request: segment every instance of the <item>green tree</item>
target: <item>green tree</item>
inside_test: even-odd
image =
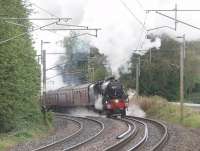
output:
[[[164,35],[159,36],[161,40],[161,45],[159,49],[155,48],[151,49],[151,54],[152,58],[150,63],[149,59],[150,55],[149,51],[141,56],[141,68],[140,81],[139,79],[140,85],[140,94],[145,95],[159,95],[164,97],[170,100],[179,100],[179,80],[180,68],[179,64],[180,56],[180,48],[181,44],[174,39],[169,36],[164,34]],[[198,51],[200,47],[200,41],[188,41],[186,44],[186,48],[185,71],[185,76],[184,80],[185,84],[185,97],[187,98],[189,94],[191,94],[195,88],[197,89],[200,82],[199,74],[200,72],[200,66],[199,68],[200,58],[199,60],[200,55]],[[137,62],[138,58],[138,54],[133,54],[130,61],[131,65],[129,69],[129,73],[124,72],[120,72],[120,77],[127,87],[135,88],[135,80],[136,72],[135,66]]]
[[[32,46],[32,40],[30,34],[25,34],[25,35],[15,39],[2,44],[0,44],[0,88],[1,86],[0,95],[0,132],[5,132],[10,130],[14,128],[18,128],[22,126],[29,126],[31,122],[39,122],[41,114],[40,113],[38,99],[39,101],[40,80],[40,76],[39,67],[35,59],[36,53]],[[0,14],[5,15],[5,17],[18,17],[27,18],[30,12],[27,8],[26,3],[19,0],[0,0]],[[26,20],[18,20],[13,22],[25,25],[26,27],[17,26],[9,23],[3,20],[0,20],[0,41],[3,41],[12,37],[28,31],[31,24]]]
[[[188,41],[186,44],[186,50],[185,67],[185,90],[186,96],[185,94],[186,99],[196,103],[200,103],[200,68],[199,63],[200,65],[200,50],[199,52],[200,46],[200,41],[198,40],[196,41]]]
[[[87,41],[83,40],[78,37],[76,32],[71,32],[69,37],[64,38],[64,44],[66,55],[61,57],[59,62],[65,62],[65,64],[63,67],[59,68],[59,71],[61,71],[63,79],[63,81],[67,83],[68,84],[79,84],[84,83],[88,81],[94,80],[94,81],[103,79],[108,75],[108,71],[105,65],[107,64],[107,57],[103,54],[100,53],[98,48],[91,46]]]
[[[151,51],[152,56],[151,63],[149,61],[149,52],[148,52],[144,55],[141,58],[141,66],[140,87],[140,92],[141,94],[150,95],[157,95],[162,96],[170,100],[175,100],[179,98],[179,53],[180,45],[178,42],[166,35],[162,35],[160,36],[161,40],[161,46],[158,50],[154,48]]]
[[[89,62],[90,67],[94,69],[94,78],[93,80],[95,81],[105,79],[105,77],[109,76],[110,72],[109,74],[109,68],[106,68],[107,65],[109,67],[108,63],[107,58],[104,54],[100,53],[99,49],[95,47],[91,46],[90,49],[90,64]]]

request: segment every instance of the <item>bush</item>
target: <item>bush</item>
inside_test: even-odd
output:
[[[139,105],[147,114],[147,115],[157,119],[159,119],[167,121],[171,123],[181,124],[187,127],[189,127],[200,128],[200,113],[197,112],[187,107],[184,107],[184,117],[182,123],[180,120],[180,106],[170,103],[166,100],[161,97],[155,96],[151,97],[138,97],[138,99],[134,98],[133,100],[134,100],[133,102]]]

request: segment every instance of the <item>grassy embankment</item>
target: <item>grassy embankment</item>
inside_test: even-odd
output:
[[[172,104],[167,102],[168,101],[158,96],[155,96],[151,97],[140,97],[137,99],[132,99],[134,100],[133,102],[139,105],[147,114],[147,116],[149,116],[158,119],[163,120],[168,122],[177,124],[181,124],[187,127],[200,128],[200,113],[191,109],[187,107],[184,107],[184,118],[182,123],[180,120],[180,107],[177,105]]]
[[[0,133],[0,151],[6,151],[10,148],[16,145],[17,144],[25,142],[32,140],[41,138],[45,137],[54,132],[54,130],[51,123],[52,119],[52,115],[49,114],[47,124],[43,124],[45,123],[41,120],[41,122],[37,123],[32,123],[26,124],[30,126],[22,126],[24,127],[19,129],[21,130],[16,130],[12,132],[6,133]]]

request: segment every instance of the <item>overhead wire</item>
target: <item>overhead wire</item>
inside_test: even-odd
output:
[[[48,20],[58,20],[59,18],[60,22],[62,20],[67,20],[68,21],[72,19],[73,18],[59,17],[50,17],[46,18],[48,17],[40,18],[26,18],[16,17],[18,18],[10,17],[0,17],[0,20],[39,20],[37,21],[41,20],[45,21],[44,20],[50,21]]]
[[[54,21],[56,22],[52,22],[48,24],[42,26],[35,29],[29,30],[31,31],[24,32],[18,35],[12,37],[5,40],[0,41],[0,45],[1,44],[5,43],[11,40],[13,40],[20,37],[35,31],[40,30],[45,27],[55,24],[57,24],[55,23],[60,21]]]
[[[34,26],[32,29],[28,31],[12,37],[5,40],[0,41],[0,44],[2,44],[14,39],[24,36],[26,34],[28,34],[35,31],[39,30],[43,30],[44,27],[47,27],[51,25],[56,24],[59,22],[60,22],[59,18],[58,21],[53,22],[42,26],[40,26],[34,23],[31,23],[36,26],[38,27],[34,28]],[[83,33],[78,35],[79,36],[87,35],[94,36],[96,37],[98,35],[94,34],[87,33]],[[54,32],[49,30],[47,30],[47,31],[55,34],[59,36],[65,37],[65,36]],[[11,22],[6,22],[8,23],[16,25],[18,25],[18,24]],[[76,37],[71,37],[74,38]],[[46,30],[45,28],[44,30]]]
[[[158,50],[160,49],[155,49],[155,52],[177,52],[178,51],[179,53],[179,50],[173,49],[164,49]],[[139,52],[146,52],[146,50],[142,50],[139,49],[135,51]]]
[[[144,30],[142,30],[138,41],[138,46],[137,44],[136,50],[140,47],[142,47],[143,43],[142,41],[143,33],[146,32],[144,37],[146,38],[146,36],[148,33],[148,31]],[[146,24],[147,16],[147,12],[144,19],[144,21],[143,25],[145,26]],[[144,38],[144,40],[145,40],[145,39]]]
[[[64,72],[61,72],[53,76],[47,78],[46,80],[49,80],[54,78],[58,76],[62,76],[63,74],[66,75],[79,75],[84,73],[80,71],[72,72],[62,71]]]
[[[58,16],[43,8],[34,3],[31,4],[33,5],[37,8],[50,15],[51,16],[59,18]],[[75,25],[65,24],[58,24],[56,25],[69,26],[76,27],[89,28],[86,26]],[[68,23],[68,21],[62,20],[66,23]]]
[[[65,37],[65,35],[59,34],[55,32],[57,31],[53,31],[45,30],[56,35],[60,36],[61,37]],[[41,27],[37,24],[32,22],[32,24],[38,27]]]
[[[137,45],[136,50],[140,47],[141,49],[143,45],[146,37],[148,33],[147,29],[145,27],[144,31],[142,29],[141,33],[138,43],[138,47]],[[141,4],[139,0],[136,0],[136,1],[143,11],[145,12],[145,10],[142,4],[142,2]],[[143,25],[144,28],[146,24],[147,16],[148,18],[147,14],[148,14],[146,11]],[[145,37],[142,43],[142,40],[143,32],[145,32],[146,32],[144,37]]]
[[[136,0],[136,1],[140,7],[144,10],[144,8],[142,4],[139,0]]]
[[[83,26],[66,24],[57,24],[62,20],[67,23],[67,22],[72,19],[70,18],[61,18],[52,13],[45,9],[41,7],[34,3],[31,4],[33,5],[39,9],[45,12],[51,16],[55,17],[57,18],[4,18],[6,17],[0,18],[2,20],[26,20],[24,19],[31,20],[59,20],[49,24],[47,24],[43,26],[40,27],[40,26],[32,22],[32,24],[36,25],[39,28],[34,29],[34,27],[32,27],[32,30],[28,31],[12,37],[2,41],[0,41],[0,44],[2,44],[14,39],[18,38],[25,35],[26,34],[39,30],[41,30],[45,27],[49,26],[53,24],[61,25],[66,26],[79,27],[83,27],[84,29],[88,29],[88,27],[87,26]],[[10,24],[16,25],[19,26],[25,27],[25,26],[14,22],[4,21]],[[97,34],[97,32],[95,35],[88,33],[84,33],[80,35],[86,35],[95,36],[96,38]],[[47,30],[48,31],[55,34],[60,36],[64,36],[65,35],[61,35],[51,31]]]
[[[142,21],[136,16],[133,12],[127,5],[123,0],[119,0],[121,3],[129,12],[135,19],[142,27],[142,28],[146,29],[145,28]]]
[[[138,43],[136,49],[138,49],[140,45],[143,33],[145,30],[147,33],[146,26],[145,28],[147,17],[147,13],[145,13],[145,15],[144,22],[141,21],[133,12],[127,5],[123,0],[120,0],[120,1],[124,7],[128,10],[135,19],[142,27],[142,29],[141,34],[140,34]],[[143,5],[137,0],[136,1],[140,6],[143,10],[144,11],[145,11]],[[146,34],[147,34],[146,32],[145,36],[146,38]]]
[[[28,26],[21,24],[15,22],[5,21],[6,23],[18,26],[26,28],[28,28]]]
[[[41,7],[34,3],[31,4],[33,5],[44,12],[45,12],[51,16],[55,17],[59,17],[49,11]]]
[[[90,30],[88,26],[75,25],[71,24],[67,24],[68,23],[68,20],[63,20],[66,24],[56,23],[58,25],[72,27],[76,27],[80,28],[76,30],[82,30],[83,27],[83,30]],[[34,3],[31,4],[33,5],[37,8],[50,15],[51,16],[60,18],[58,16],[43,8]],[[97,37],[97,32],[96,30],[96,34],[84,33],[83,33],[78,36],[86,35],[93,36]],[[47,31],[48,31],[55,34],[60,36],[64,36],[65,37],[64,35],[59,34],[55,33],[57,32],[51,31],[53,29],[47,29]],[[67,29],[70,30],[74,30],[72,29]],[[46,30],[45,28],[44,30]],[[97,30],[99,30],[98,28]]]

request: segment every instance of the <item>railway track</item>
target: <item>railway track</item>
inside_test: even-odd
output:
[[[158,151],[162,149],[168,138],[168,130],[166,125],[158,121],[152,119],[146,118],[141,118],[137,117],[127,116],[127,118],[132,118],[130,119],[141,121],[146,123],[148,131],[148,136],[145,143],[142,145],[137,149],[135,150],[144,151],[148,150],[151,151]]]
[[[107,118],[89,117],[75,117],[64,114],[55,114],[60,118],[65,118],[66,120],[70,120],[74,122],[78,125],[79,129],[71,135],[47,145],[31,151],[52,151],[57,150],[61,151],[76,150],[88,150],[92,148],[88,147],[93,145],[98,142],[106,142],[102,139],[108,139],[107,142],[109,142],[102,145],[105,145],[101,148],[96,148],[93,150],[114,151],[143,151],[149,150],[152,151],[156,151],[161,149],[166,141],[168,136],[167,127],[163,124],[157,121],[150,119],[146,118],[142,118],[130,116],[126,116],[125,118],[111,118],[115,121],[117,120],[122,122],[126,124],[127,129],[118,135],[111,139],[106,133],[104,129],[105,127],[105,121],[102,123],[102,119],[107,120]],[[114,144],[113,142],[114,139]]]
[[[129,116],[125,117],[126,120],[134,122],[134,123],[136,127],[134,131],[135,133],[130,134],[131,136],[125,138],[121,141],[105,149],[104,151],[116,151],[114,150],[123,151],[134,151],[132,150],[144,151],[148,150],[149,151],[153,151],[160,150],[163,146],[164,144],[167,140],[168,136],[167,127],[163,124],[157,121],[151,119],[135,117],[131,116]]]
[[[105,128],[103,132],[97,137],[96,137],[92,140],[83,145],[82,145],[75,149],[72,149],[72,151],[77,151],[98,150],[103,151],[107,146],[108,148],[111,144],[115,144],[115,143],[120,141],[129,135],[134,132],[135,126],[134,124],[125,122],[125,120],[117,119],[119,120],[109,118],[95,117],[90,117],[93,118],[100,120],[105,124]]]
[[[134,138],[137,133],[137,128],[135,123],[129,120],[125,119],[116,119],[119,120],[126,122],[128,126],[128,130],[122,134],[117,137],[117,139],[121,139],[120,141],[104,149],[104,151],[114,151],[119,150],[122,146],[126,146],[126,144]]]
[[[83,124],[77,120],[67,117],[60,115],[56,115],[57,118],[60,118],[71,121],[77,124],[78,128],[79,127],[77,131],[76,131],[72,134],[68,136],[63,138],[56,141],[53,141],[53,142],[46,145],[40,147],[36,149],[31,150],[34,151],[41,151],[54,146],[63,143],[69,139],[71,139],[71,138],[76,136],[80,134],[79,133],[82,131],[83,127]]]
[[[44,146],[38,148],[31,151],[52,151],[58,150],[61,151],[67,151],[75,148],[86,143],[96,137],[103,131],[104,127],[104,123],[101,123],[103,122],[91,118],[85,117],[75,117],[63,114],[56,114],[57,117],[62,118],[76,122],[79,126],[79,130],[74,133],[71,135],[59,140],[55,141],[54,142]]]

